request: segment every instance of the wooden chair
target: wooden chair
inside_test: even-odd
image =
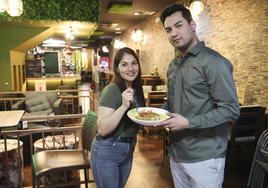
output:
[[[167,85],[157,85],[156,87],[156,91],[162,91],[166,92],[167,90]]]
[[[161,108],[164,103],[165,98],[167,95],[167,93],[162,91],[149,91],[148,93],[147,106],[150,107],[154,107]],[[147,126],[149,127],[144,127],[144,131],[145,131],[147,136],[150,135],[150,132],[158,132],[162,133],[164,130],[164,128],[160,127],[151,127]]]
[[[247,186],[251,188],[260,188],[264,187],[265,174],[268,174],[268,129],[266,129],[261,135],[258,141],[255,151],[253,159],[249,177],[248,179]]]
[[[67,177],[66,173],[64,173],[65,178],[65,182],[58,185],[53,184],[53,188],[58,186],[65,187],[71,185],[81,184],[84,183],[87,188],[89,183],[94,182],[94,180],[89,180],[88,170],[90,166],[89,152],[91,143],[96,133],[96,129],[97,115],[95,112],[89,111],[87,115],[83,124],[82,133],[82,149],[77,148],[73,149],[66,149],[65,145],[64,145],[63,149],[50,148],[50,150],[46,150],[38,152],[33,154],[32,158],[33,162],[32,164],[33,176],[33,187],[40,187],[40,178],[52,173],[58,172],[66,172],[72,170],[78,170],[83,169],[84,171],[85,180],[77,182],[67,182]],[[64,136],[63,137],[63,144],[65,144]],[[64,132],[60,131],[60,132],[64,135]]]
[[[167,93],[163,91],[151,91],[147,93],[149,94],[148,95],[147,106],[150,107],[158,107],[158,108],[162,107],[163,103],[164,105],[165,98],[167,95]]]
[[[146,102],[147,104],[148,94],[151,90],[152,92],[152,86],[150,85],[144,85],[142,86],[144,95]]]
[[[264,129],[265,109],[267,108],[260,106],[241,106],[240,109],[240,116],[238,120],[232,123],[231,127],[231,131],[230,138],[228,145],[227,157],[228,165],[233,166],[234,161],[239,158],[240,161],[243,161],[243,159],[250,159],[253,157],[248,155],[250,149],[252,154],[254,152],[256,144],[258,140],[260,135]],[[245,148],[244,152],[243,148]],[[247,155],[245,152],[246,151]]]

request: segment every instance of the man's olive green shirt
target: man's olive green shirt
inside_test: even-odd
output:
[[[205,46],[204,42],[199,42],[192,50],[183,57],[174,59],[170,64],[168,70],[168,99],[166,108],[171,112],[180,114],[188,119],[190,128],[182,131],[170,132],[169,137],[169,149],[171,157],[176,161],[187,162],[197,162],[207,160],[213,158],[224,157],[227,146],[227,126],[229,122],[238,118],[240,111],[234,82],[232,74],[232,65],[228,60],[215,51]]]

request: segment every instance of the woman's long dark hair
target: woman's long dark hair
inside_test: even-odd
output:
[[[127,89],[127,87],[125,81],[121,76],[118,70],[118,67],[120,62],[125,54],[128,54],[133,56],[136,60],[138,62],[139,70],[138,74],[135,80],[133,81],[132,88],[135,89],[135,94],[137,95],[138,99],[142,106],[145,106],[145,102],[142,85],[141,74],[141,68],[139,60],[135,52],[131,49],[127,47],[124,47],[117,51],[116,55],[115,53],[113,68],[114,75],[113,82],[119,86],[121,93],[125,90]]]

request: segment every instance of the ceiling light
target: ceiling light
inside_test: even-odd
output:
[[[67,32],[65,35],[65,36],[67,39],[71,38],[72,35],[71,32]]]
[[[66,30],[65,36],[67,39],[71,39],[72,40],[74,38],[73,33],[72,26],[69,26]]]
[[[9,15],[14,17],[15,16],[20,16],[23,12],[23,4],[22,0],[0,0],[0,12],[5,12],[6,10]]]
[[[61,47],[66,47],[66,44],[60,44],[54,43],[56,44],[50,43],[44,43],[43,42],[42,47],[56,47],[54,48]]]
[[[136,11],[135,13],[134,11],[134,15],[137,16],[142,14],[144,13],[140,11]]]
[[[114,29],[118,31],[120,30],[122,30],[118,27]]]
[[[122,48],[126,46],[124,42],[123,42],[119,39],[115,39],[114,44],[114,48],[118,49]]]
[[[109,23],[100,23],[100,26],[105,27],[110,27],[111,24]]]
[[[52,38],[50,38],[48,39],[44,41],[43,40],[43,44],[66,44],[66,42],[64,40]]]
[[[114,32],[117,34],[121,34],[123,32],[119,31]]]
[[[118,23],[113,23],[112,22],[111,27],[115,28],[120,24]]]
[[[152,15],[156,13],[156,11],[145,11],[144,14],[147,15],[151,16]]]

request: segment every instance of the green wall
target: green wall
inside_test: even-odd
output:
[[[12,80],[11,76],[10,55],[10,50],[14,49],[14,48],[28,40],[47,29],[48,28],[36,27],[32,27],[15,25],[7,24],[0,23],[0,91],[12,91]],[[6,81],[8,84],[8,86],[5,85]]]

